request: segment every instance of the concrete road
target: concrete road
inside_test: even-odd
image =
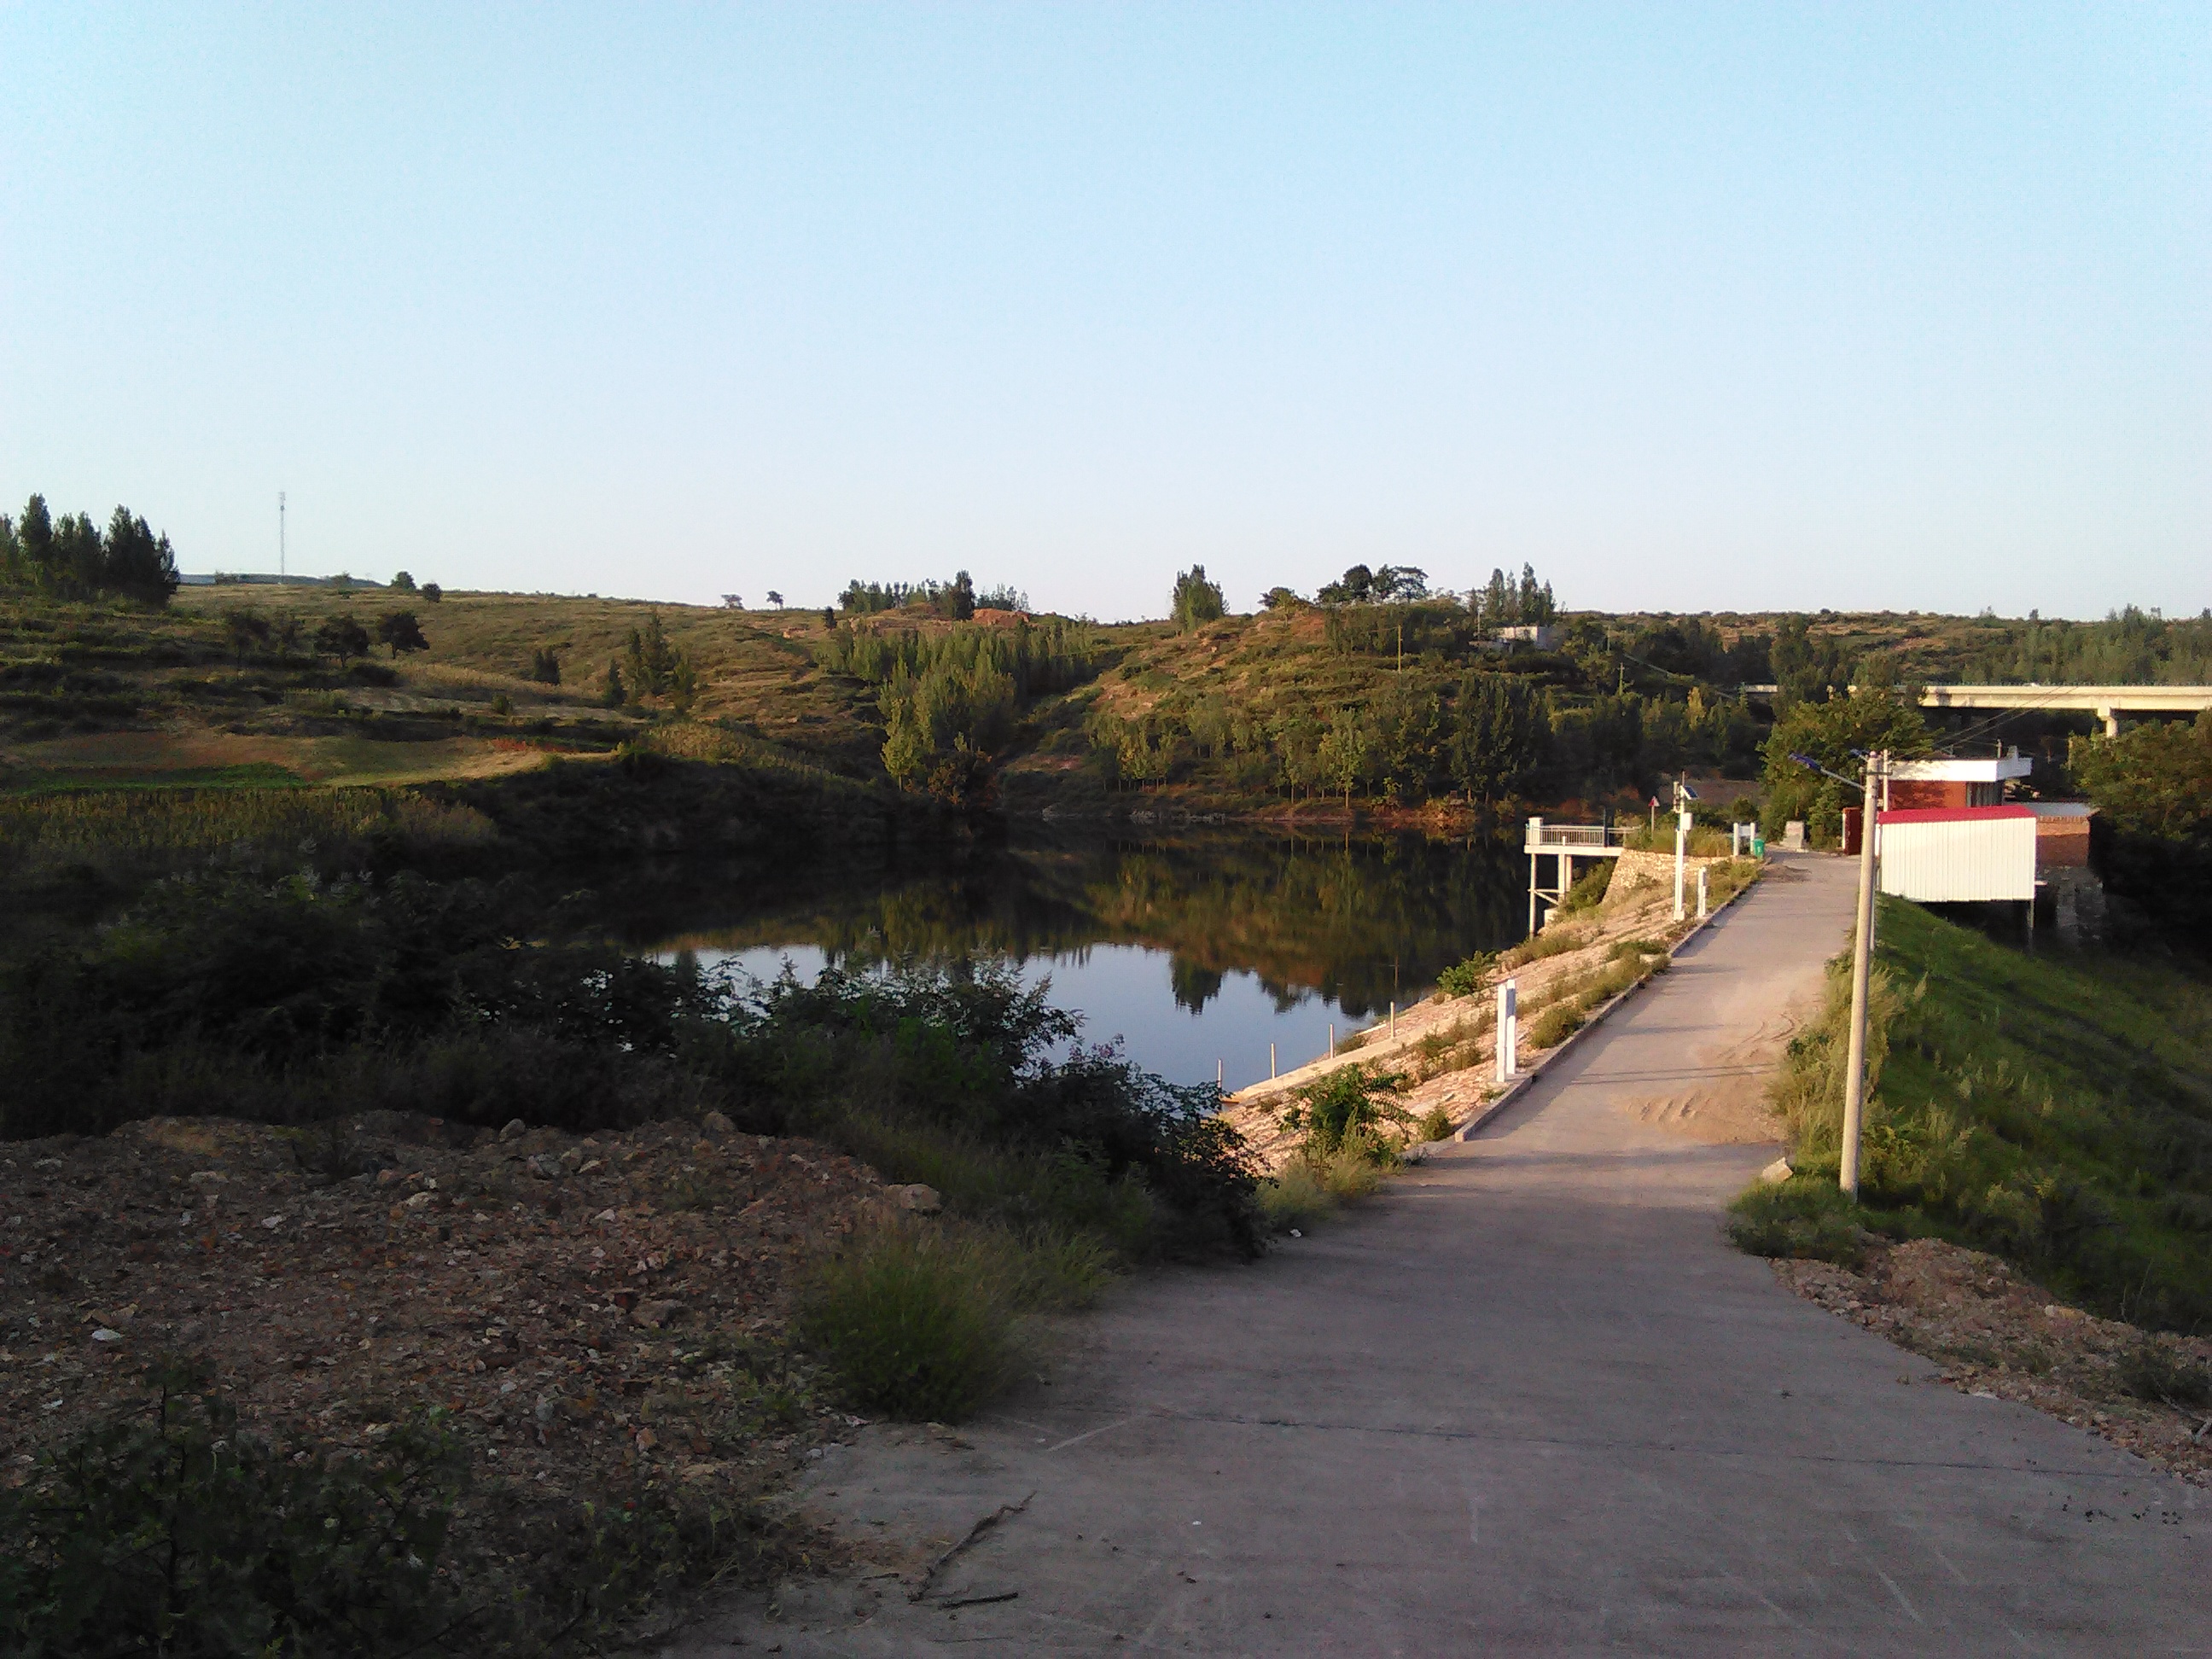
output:
[[[1249,1268],[1179,1273],[1146,1281],[1074,1328],[1054,1381],[963,1432],[965,1447],[914,1431],[876,1429],[826,1458],[808,1498],[860,1536],[961,1540],[983,1516],[1000,1516],[932,1577],[918,1601],[891,1577],[792,1588],[773,1619],[757,1605],[733,1605],[668,1652],[890,1655],[945,1652],[1390,1655],[1523,1653],[2173,1653],[2212,1651],[2212,1510],[2203,1495],[2050,1417],[1934,1383],[1931,1365],[1790,1295],[1718,1236],[1718,1212],[1773,1149],[1698,1143],[1645,1120],[1649,1101],[1699,1089],[1811,982],[1849,925],[1850,869],[1811,859],[1757,890],[1688,948],[1675,969],[1570,1055],[1499,1122],[1393,1185],[1388,1196]]]

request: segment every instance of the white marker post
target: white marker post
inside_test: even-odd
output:
[[[1269,1047],[1270,1050],[1270,1081],[1276,1080],[1278,1077],[1277,1052],[1276,1044],[1271,1041]]]
[[[1498,987],[1496,1041],[1497,1081],[1501,1084],[1510,1082],[1517,1068],[1517,987],[1516,980],[1508,978]]]
[[[1699,919],[1705,919],[1709,913],[1708,891],[1708,871],[1702,866],[1698,873],[1697,884],[1698,902],[1697,907],[1697,915]]]

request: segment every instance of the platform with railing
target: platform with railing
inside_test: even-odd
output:
[[[1550,823],[1540,817],[1527,819],[1524,833],[1524,851],[1529,854],[1566,854],[1575,856],[1618,857],[1636,832],[1636,825],[1571,824]]]

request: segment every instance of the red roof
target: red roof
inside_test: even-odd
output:
[[[2029,807],[2018,804],[1980,807],[1882,810],[1877,816],[1881,824],[1956,822],[1978,822],[2035,817],[2035,814]]]

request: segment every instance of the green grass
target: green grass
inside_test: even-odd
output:
[[[364,845],[379,839],[394,839],[418,847],[482,845],[494,835],[491,823],[471,807],[437,802],[406,792],[378,788],[219,788],[206,789],[106,789],[0,797],[0,845],[19,871],[40,865],[148,858],[172,860],[235,851],[262,857],[298,854],[302,848]]]
[[[1372,1195],[1397,1160],[1395,1148],[1371,1140],[1358,1139],[1328,1152],[1308,1152],[1295,1158],[1273,1176],[1260,1182],[1259,1195],[1262,1215],[1270,1231],[1279,1233],[1304,1230],[1334,1215],[1345,1202]]]
[[[1861,1200],[1884,1231],[1942,1236],[2004,1256],[2099,1310],[2146,1324],[2196,1330],[2212,1323],[2212,989],[2201,966],[2172,957],[2047,949],[2031,956],[1905,902],[1883,899],[1869,1032],[1869,1104],[1863,1146]],[[1838,1161],[1849,992],[1847,961],[1836,961],[1823,1018],[1793,1043],[1773,1091],[1800,1170],[1832,1181]]]
[[[827,1358],[853,1398],[863,1407],[905,1420],[957,1421],[973,1413],[1012,1379],[1026,1352],[1018,1321],[1026,1313],[1084,1305],[1112,1278],[1105,1253],[1077,1239],[1028,1239],[1005,1229],[949,1222],[886,1224],[860,1237],[818,1268],[801,1314],[799,1332]]]
[[[1782,1183],[1755,1183],[1731,1204],[1727,1230],[1731,1241],[1747,1252],[1767,1256],[1820,1259],[1856,1267],[1863,1261],[1866,1248],[1863,1212],[1842,1191],[1832,1176],[1794,1176]]]

